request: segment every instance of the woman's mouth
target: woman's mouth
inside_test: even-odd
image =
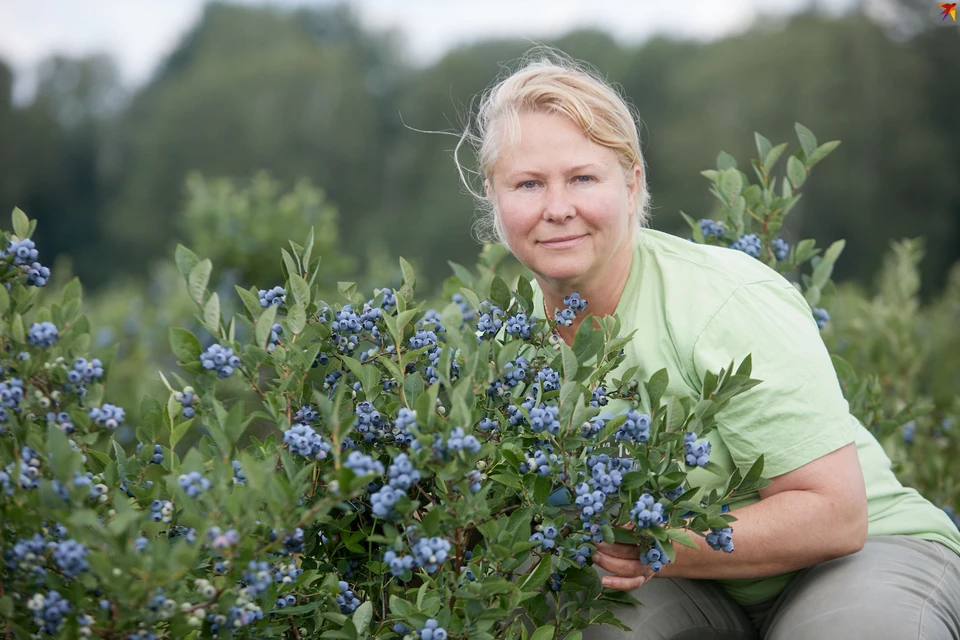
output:
[[[546,248],[559,250],[560,249],[567,249],[578,245],[585,237],[585,235],[570,235],[541,241],[540,244]]]

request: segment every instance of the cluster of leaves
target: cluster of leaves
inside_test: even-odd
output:
[[[110,352],[100,355],[104,374],[77,382],[69,372],[89,357],[89,322],[79,313],[81,288],[76,280],[64,287],[60,300],[41,307],[19,270],[0,271],[0,380],[22,389],[22,398],[8,401],[0,440],[3,567],[0,598],[6,633],[115,638],[288,637],[417,637],[432,624],[454,638],[528,637],[577,636],[587,624],[618,623],[610,610],[631,597],[602,588],[588,561],[597,541],[631,540],[672,559],[674,543],[686,544],[735,520],[723,507],[734,496],[761,486],[762,460],[709,494],[688,485],[684,435],[703,437],[730,399],[754,386],[748,360],[706,377],[701,398],[662,397],[668,381],[663,370],[644,383],[634,380],[636,368],[625,368],[621,349],[628,341],[615,317],[583,320],[572,347],[554,338],[548,321],[534,318],[530,285],[521,278],[514,292],[494,271],[482,268],[444,309],[428,310],[415,300],[413,268],[402,260],[403,286],[364,298],[353,283],[340,283],[340,303],[319,299],[312,234],[282,254],[286,297],[263,307],[256,287],[237,289],[244,311],[225,318],[220,293],[207,291],[213,264],[178,246],[176,260],[202,325],[232,364],[229,373],[202,364],[211,355],[187,329],[171,328],[169,341],[185,375],[162,376],[168,395],[141,399],[136,452],[125,450],[114,437],[123,415],[103,400],[114,361]],[[604,455],[624,460],[620,475],[592,514],[574,499],[582,482],[598,490],[592,462]],[[630,532],[623,528],[643,493],[662,505],[662,522]],[[244,385],[262,401],[256,412],[217,391],[226,382]],[[51,321],[58,330],[53,344],[31,344],[28,326]],[[28,237],[36,226],[18,211],[14,215],[14,238]],[[398,489],[388,509],[376,515],[373,496],[390,487]],[[263,440],[244,435],[255,418],[275,426]],[[522,313],[530,334],[509,333],[499,324]],[[416,472],[397,482],[394,466],[406,460]],[[627,420],[642,417],[646,435],[624,429]],[[202,434],[195,447],[179,447],[190,431]],[[397,572],[389,560],[413,557]],[[538,429],[538,409],[553,417]],[[547,461],[545,470],[533,460],[538,449]]]

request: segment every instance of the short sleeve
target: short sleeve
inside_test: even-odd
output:
[[[830,358],[808,305],[796,289],[786,282],[765,281],[742,285],[735,290],[708,322],[693,345],[693,364],[701,381],[706,371],[718,372],[734,361],[738,364],[750,353],[752,357],[752,378],[762,381],[758,386],[732,399],[729,405],[718,414],[718,431],[738,468],[748,467],[763,453],[765,461],[764,476],[773,477],[786,473],[855,441],[855,421],[851,416]]]

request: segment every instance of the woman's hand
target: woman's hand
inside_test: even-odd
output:
[[[596,543],[597,550],[593,556],[593,563],[615,575],[602,577],[603,586],[616,590],[630,591],[640,587],[650,578],[654,576],[654,572],[649,565],[643,564],[639,559],[641,552],[639,545],[619,543],[610,544],[602,543]]]

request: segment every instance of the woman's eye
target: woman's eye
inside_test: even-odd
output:
[[[530,180],[532,181],[528,181],[520,183],[519,187],[523,189],[530,189],[536,187],[537,183],[536,181]]]
[[[581,176],[577,176],[575,179],[576,181],[581,183],[585,183],[589,182],[593,180],[593,176],[582,175]]]

